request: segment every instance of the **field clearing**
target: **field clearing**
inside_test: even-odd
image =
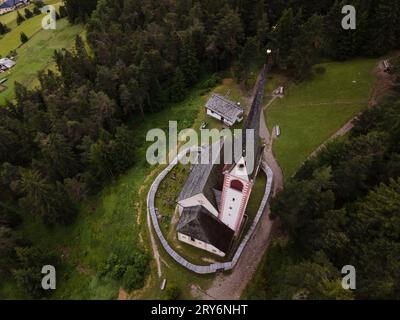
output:
[[[20,11],[21,14],[24,15],[24,9],[26,8],[30,10],[31,11],[33,11],[34,6],[35,5],[31,4],[19,10],[16,10],[0,16],[0,22],[6,25],[10,28],[15,28],[17,25],[16,18],[17,20],[17,12]],[[59,0],[46,0],[42,1],[46,4],[51,5],[57,5],[57,6],[61,5],[61,1]]]
[[[278,99],[267,109],[266,116],[269,131],[276,125],[281,127],[281,136],[273,143],[273,151],[284,173],[286,180],[292,176],[311,153],[345,124],[367,106],[375,81],[374,68],[379,60],[373,59],[356,59],[352,61],[323,63],[317,66],[325,68],[325,73],[316,75],[311,80],[298,84],[290,84],[283,99]]]
[[[30,38],[36,33],[42,29],[41,21],[44,16],[42,13],[41,15],[35,16],[25,21],[20,25],[15,27],[9,32],[3,36],[0,40],[0,55],[5,56],[9,54],[13,50],[18,48],[21,44],[20,35],[22,31]]]
[[[41,30],[36,34],[25,44],[17,50],[16,66],[12,68],[9,72],[0,75],[0,78],[8,78],[6,85],[7,89],[0,93],[0,104],[4,103],[6,99],[11,100],[14,98],[14,83],[16,81],[26,86],[31,87],[37,83],[37,73],[47,68],[54,63],[53,60],[54,51],[64,48],[69,49],[73,47],[76,36],[82,34],[84,29],[83,25],[70,25],[66,19],[58,20],[56,30]],[[5,40],[1,39],[0,44]]]

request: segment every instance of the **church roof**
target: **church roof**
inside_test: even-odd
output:
[[[185,183],[178,198],[178,202],[182,200],[190,198],[198,194],[203,194],[218,211],[218,205],[217,200],[215,196],[214,189],[216,188],[221,190],[223,182],[223,177],[222,173],[224,164],[221,160],[217,163],[211,159],[212,156],[210,152],[210,159],[209,164],[194,164],[192,168],[188,178]],[[204,152],[208,152],[212,146],[203,149]],[[219,149],[219,153],[217,159],[220,157],[220,153],[221,149]]]
[[[266,67],[265,65],[260,75],[254,90],[254,95],[250,111],[244,125],[243,141],[246,143],[246,137],[245,139],[247,129],[254,130],[254,134],[255,140],[254,139],[255,147],[254,149],[257,153],[259,148],[260,128],[260,119],[262,112],[265,87],[265,79]]]
[[[221,251],[227,253],[231,246],[234,235],[234,231],[219,220],[205,208],[201,206],[187,207],[183,211],[177,226],[177,232],[181,233],[193,238],[212,245]]]
[[[253,95],[253,99],[250,110],[244,125],[242,137],[238,137],[235,139],[242,139],[242,147],[243,145],[242,156],[245,158],[247,170],[249,172],[249,178],[253,178],[256,173],[257,166],[262,156],[263,148],[260,144],[260,119],[262,114],[263,104],[265,85],[265,79],[266,67],[265,65],[257,81],[254,91]],[[254,130],[254,155],[253,159],[252,159],[246,155],[247,143],[247,130]],[[236,162],[224,168],[228,171],[230,171],[236,166]]]
[[[234,102],[221,95],[214,93],[210,98],[206,104],[206,108],[216,113],[224,118],[230,122],[234,123],[243,116],[244,110],[240,107]]]

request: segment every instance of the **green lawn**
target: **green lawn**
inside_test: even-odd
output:
[[[370,95],[373,88],[375,79],[373,71],[377,63],[377,59],[356,59],[345,62],[332,62],[319,65],[327,69],[324,74],[315,75],[313,79],[299,84],[292,84],[287,88],[285,98],[276,100],[268,109],[266,115],[268,126],[271,131],[274,125],[280,125],[282,135],[274,141],[273,150],[278,162],[282,168],[286,179],[293,175],[309,155],[349,120],[367,106]]]
[[[11,29],[16,27],[17,25],[16,18],[17,20],[17,10],[10,12],[1,16],[0,17],[0,22],[6,25]],[[55,5],[59,6],[62,2],[59,0],[44,0],[43,2],[46,4],[51,5]],[[19,10],[22,15],[24,16],[24,9],[27,8],[31,11],[33,11],[34,6],[35,5],[31,4],[26,7]]]
[[[35,16],[25,21],[19,26],[15,26],[12,30],[3,36],[0,40],[0,55],[5,56],[9,54],[13,50],[17,48],[21,45],[20,35],[22,31],[30,38],[37,32],[42,29],[41,21],[45,15],[41,14],[42,15]]]
[[[63,19],[58,21],[56,30],[41,30],[34,35],[29,41],[17,50],[17,65],[5,74],[0,75],[0,78],[8,77],[6,84],[7,89],[0,93],[0,106],[7,99],[12,100],[14,97],[14,85],[15,81],[19,82],[27,86],[34,86],[37,82],[37,73],[41,70],[48,68],[53,64],[53,59],[54,50],[65,48],[71,48],[77,35],[82,34],[84,29],[83,25],[70,25],[66,19]],[[3,38],[0,42],[1,45],[7,39]]]
[[[21,231],[24,236],[38,244],[43,248],[54,249],[60,254],[64,254],[63,270],[57,284],[57,290],[52,298],[61,299],[116,299],[118,292],[118,284],[108,278],[106,280],[100,279],[97,275],[98,268],[111,254],[137,247],[139,242],[139,226],[136,221],[136,215],[134,203],[140,186],[146,175],[146,171],[134,167],[116,183],[107,187],[95,197],[85,202],[82,206],[76,223],[69,227],[59,227],[52,229],[45,228],[40,221],[33,221],[26,223]]]

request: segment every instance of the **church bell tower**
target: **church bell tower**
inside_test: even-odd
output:
[[[243,147],[241,157],[231,165],[226,165],[224,169],[224,181],[219,212],[219,219],[235,232],[235,237],[239,234],[241,229],[243,220],[254,183],[256,177],[259,169],[263,148],[260,144],[260,137],[259,133],[261,112],[262,113],[265,78],[266,66],[260,74],[253,96],[254,97],[251,108],[245,123],[242,138]],[[246,146],[249,142],[253,144],[253,149],[254,155],[248,156],[246,151],[249,146]],[[248,139],[249,132],[255,139]]]

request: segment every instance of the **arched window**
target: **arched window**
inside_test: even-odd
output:
[[[242,192],[243,188],[243,183],[238,180],[232,180],[230,186],[230,188],[237,190],[241,192]]]

